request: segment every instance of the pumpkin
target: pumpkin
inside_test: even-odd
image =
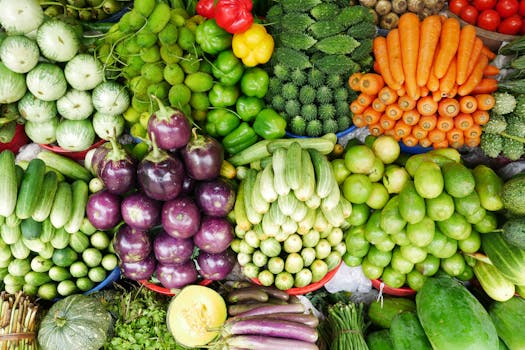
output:
[[[97,299],[83,295],[71,295],[55,303],[44,316],[39,327],[38,336],[38,342],[42,350],[74,349],[91,350],[98,350],[103,346],[107,339],[107,335],[111,325],[111,315]]]

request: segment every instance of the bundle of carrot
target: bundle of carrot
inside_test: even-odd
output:
[[[353,123],[358,127],[368,126],[372,135],[386,134],[391,135],[408,146],[419,146],[436,148],[451,147],[459,148],[464,145],[471,147],[479,145],[482,125],[489,120],[489,111],[494,105],[495,101],[491,93],[497,89],[497,80],[493,77],[499,73],[499,69],[489,63],[495,56],[477,36],[475,26],[467,25],[461,28],[458,19],[436,15],[430,16],[421,21],[415,13],[406,13],[400,17],[398,28],[390,31],[386,37],[377,36],[373,42],[373,50],[375,58],[374,72],[353,74],[349,79],[349,87],[361,94],[349,105],[353,115]]]

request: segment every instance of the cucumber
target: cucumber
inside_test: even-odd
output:
[[[40,253],[41,251],[45,249],[46,245],[47,244],[43,242],[39,239],[27,239],[23,238],[22,240],[25,246],[31,251],[36,253]]]
[[[12,276],[22,277],[28,273],[31,269],[30,263],[28,260],[24,259],[15,259],[10,262],[8,266],[8,270],[9,274],[14,275]]]
[[[49,277],[54,281],[57,282],[63,281],[68,279],[71,278],[71,275],[68,268],[63,267],[55,265],[56,266],[52,266],[48,272]]]
[[[61,228],[56,230],[53,238],[50,242],[53,248],[58,249],[62,249],[68,246],[68,245],[70,241],[70,234],[66,232],[63,228]]]
[[[272,161],[272,167],[274,175],[274,188],[276,192],[279,196],[285,196],[290,192],[290,188],[286,181],[285,171],[286,167],[286,153],[287,153],[286,149],[281,147],[277,149],[273,152]]]
[[[301,184],[301,177],[300,172],[302,168],[301,164],[302,160],[302,155],[301,157],[302,149],[298,142],[292,142],[288,148],[286,154],[285,174],[285,178],[286,182],[291,189],[295,190],[299,188]]]
[[[18,227],[20,225],[21,221],[21,219],[17,217],[15,213],[14,213],[9,216],[5,218],[5,225],[6,225],[12,228],[14,227]]]
[[[153,10],[149,16],[148,15],[147,23],[145,28],[148,29],[153,33],[158,33],[167,25],[170,20],[171,16],[170,12],[171,8],[167,3],[163,2],[157,2]]]
[[[482,249],[488,257],[492,263],[501,273],[504,276],[516,285],[525,285],[525,250],[518,248],[507,243],[504,239],[501,233],[487,233],[482,235],[481,234],[482,244]]]
[[[31,251],[27,248],[22,239],[21,239],[16,242],[10,246],[12,254],[13,257],[17,259],[26,259],[30,256]]]
[[[73,205],[72,204],[73,197],[71,185],[66,182],[60,182],[53,203],[49,218],[52,224],[56,228],[61,228],[67,223],[71,216],[72,210]]]
[[[285,216],[289,216],[293,214],[299,204],[299,201],[292,192],[290,192],[286,195],[280,196],[277,201],[280,210]]]
[[[271,203],[278,199],[278,195],[275,190],[274,185],[274,175],[272,166],[270,164],[265,167],[262,171],[260,182],[261,195],[266,202]]]
[[[92,281],[87,277],[81,277],[76,280],[76,284],[79,289],[84,292],[85,292],[91,289],[95,286],[95,283]]]
[[[67,267],[74,263],[79,258],[77,252],[76,252],[70,247],[65,247],[67,248],[59,249],[55,249],[54,254],[53,252],[52,260],[54,264],[60,267]]]
[[[6,217],[10,215],[15,211],[17,200],[17,195],[18,189],[14,153],[9,150],[5,150],[0,153],[0,170],[2,174],[0,178],[0,198],[3,198],[0,202],[0,215]]]
[[[522,327],[525,321],[525,299],[515,296],[507,301],[501,302],[496,301],[489,306],[489,312],[500,338],[509,349],[525,349],[525,340],[522,331]]]
[[[345,222],[345,218],[343,214],[342,207],[339,203],[338,205],[331,209],[326,209],[322,206],[321,205],[321,210],[324,216],[329,224],[334,227],[340,227]]]
[[[74,180],[81,180],[89,182],[93,176],[86,168],[75,161],[64,156],[55,153],[50,151],[44,150],[37,154],[37,158],[43,160],[46,165],[56,170],[62,174]]]
[[[491,264],[483,261],[477,260],[473,268],[474,273],[482,288],[488,296],[497,301],[506,301],[513,297],[515,293],[515,285],[499,272],[499,270]]]
[[[252,224],[249,220],[246,212],[245,199],[245,181],[242,181],[239,185],[237,192],[236,199],[234,206],[234,211],[233,209],[236,225],[240,230],[246,231],[250,229]]]
[[[53,266],[53,262],[49,259],[44,259],[43,257],[39,256],[35,256],[31,261],[31,263],[30,263],[32,271],[37,272],[47,272]]]
[[[487,210],[492,211],[497,211],[503,209],[503,202],[501,197],[501,193],[503,188],[503,180],[489,167],[485,165],[477,165],[472,171],[476,183],[475,188],[480,200],[481,206]]]
[[[51,244],[50,242],[47,242],[42,250],[38,253],[39,255],[40,256],[45,259],[51,259],[55,249]]]
[[[310,199],[315,192],[315,173],[313,165],[311,159],[310,155],[307,150],[303,149],[301,153],[301,166],[300,173],[301,179],[299,188],[295,189],[294,192],[297,198],[302,201],[306,201]]]
[[[491,350],[498,349],[498,336],[494,325],[488,313],[481,303],[469,292],[463,284],[449,276],[441,275],[426,279],[421,289],[416,295],[416,309],[419,320],[433,348],[437,350],[464,349]]]
[[[42,230],[42,223],[36,221],[30,217],[26,219],[23,219],[20,225],[20,228],[22,235],[23,238],[31,240],[31,239],[35,239],[39,238],[40,235]]]
[[[37,287],[52,281],[47,272],[42,272],[30,271],[24,276],[24,280],[26,284],[32,285]]]
[[[78,288],[73,280],[64,280],[60,282],[59,282],[57,286],[57,292],[62,296],[67,296],[72,294],[78,291]]]
[[[55,228],[52,224],[49,218],[42,222],[40,237],[41,241],[46,243],[51,241],[53,239],[55,232]]]
[[[413,299],[404,298],[400,297],[384,296],[381,301],[372,302],[369,307],[367,313],[370,320],[373,324],[379,327],[384,328],[390,328],[393,318],[398,314],[402,312],[411,311],[416,311],[416,305]]]
[[[58,297],[57,286],[57,284],[53,282],[49,282],[44,284],[39,287],[37,293],[38,297],[39,297],[45,300],[52,300]]]
[[[325,197],[321,199],[321,209],[324,211],[329,211],[333,209],[339,205],[341,197],[341,194],[340,190],[338,186],[333,186],[329,194]]]
[[[45,220],[49,216],[52,206],[53,202],[58,186],[58,178],[55,172],[49,171],[45,173],[43,184],[42,188],[39,194],[38,202],[32,215],[33,219],[40,222]]]
[[[275,142],[271,140],[262,140],[237,153],[227,160],[235,166],[245,165],[269,156],[271,155],[266,146],[271,142]]]
[[[71,235],[69,245],[74,251],[80,254],[90,246],[90,239],[83,233],[79,231],[72,234]]]
[[[243,192],[244,190],[244,196],[245,212],[250,223],[255,225],[261,222],[262,218],[261,214],[257,213],[254,209],[252,202],[252,198],[251,194],[253,190],[256,177],[256,170],[250,168],[247,173],[245,178],[242,183],[244,187]]]
[[[270,153],[274,153],[276,149],[281,148],[288,148],[291,144],[295,142],[299,144],[303,149],[314,149],[322,154],[326,155],[332,152],[336,142],[337,138],[335,136],[335,142],[333,137],[335,134],[331,133],[323,136],[324,137],[304,138],[287,138],[277,139],[272,141],[268,143],[267,148]]]
[[[40,192],[43,184],[45,173],[45,164],[42,160],[35,158],[29,162],[29,164],[23,176],[18,195],[15,211],[18,218],[22,219],[26,219],[32,216],[38,202]]]
[[[322,199],[328,196],[332,190],[333,186],[338,186],[334,175],[333,170],[327,158],[316,149],[308,149],[314,169],[316,180],[316,192],[318,196]]]
[[[419,321],[415,312],[403,312],[396,315],[392,321],[390,329],[390,338],[391,338],[394,350],[432,350],[432,346],[431,346]]]
[[[89,192],[87,183],[81,180],[76,180],[71,184],[72,192],[72,205],[71,214],[68,221],[64,226],[66,232],[70,233],[74,233],[80,230],[85,214],[86,207],[88,199]]]
[[[15,243],[20,240],[21,234],[20,226],[16,226],[12,227],[4,223],[0,228],[0,235],[4,243],[8,244],[10,245]]]
[[[262,187],[261,183],[262,171],[258,171],[255,177],[255,180],[253,184],[253,189],[251,192],[251,202],[252,206],[256,213],[261,215],[266,213],[269,209],[270,204],[266,201],[262,195],[265,189]]]

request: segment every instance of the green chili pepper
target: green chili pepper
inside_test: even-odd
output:
[[[286,123],[285,119],[279,114],[274,110],[270,108],[265,108],[256,115],[255,120],[253,124],[253,128],[256,133],[260,136],[265,139],[275,139],[283,137],[285,135]]]
[[[267,94],[269,83],[269,77],[267,72],[263,69],[259,67],[253,67],[246,70],[245,71],[241,79],[241,89],[242,93],[248,96],[252,96],[262,98]]]
[[[244,66],[240,60],[234,55],[232,50],[226,50],[221,52],[213,62],[212,67],[212,73],[215,78],[221,83],[225,85],[230,86],[237,84],[241,78],[243,74],[244,70]]]
[[[225,137],[222,141],[225,151],[232,155],[237,153],[243,150],[257,142],[259,138],[252,127],[246,122],[242,122],[238,127]]]
[[[236,128],[238,127],[241,121],[234,113],[226,109],[214,109],[209,111],[206,118],[206,123],[205,128],[208,134],[213,137],[226,136]]]
[[[240,94],[239,89],[237,85],[232,86],[228,86],[218,83],[216,83],[208,93],[208,97],[211,105],[215,107],[226,107],[233,106],[236,102]]]

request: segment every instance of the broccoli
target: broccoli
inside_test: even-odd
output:
[[[513,161],[517,160],[521,158],[525,152],[524,146],[523,142],[510,138],[505,137],[503,141],[503,156]]]
[[[489,133],[498,134],[502,132],[506,129],[507,125],[506,119],[501,115],[497,114],[491,114],[491,116],[488,122],[484,125],[483,130],[485,133]]]
[[[495,104],[493,108],[492,107],[492,112],[500,115],[507,114],[513,112],[516,106],[517,102],[515,98],[512,94],[505,92],[495,92],[493,95],[495,99]]]
[[[291,119],[290,126],[290,130],[293,134],[298,135],[304,135],[306,130],[306,121],[300,116],[295,116]]]
[[[502,152],[503,148],[503,137],[497,134],[489,133],[482,133],[480,141],[480,147],[484,154],[489,157],[494,158],[498,157],[501,152]]]

